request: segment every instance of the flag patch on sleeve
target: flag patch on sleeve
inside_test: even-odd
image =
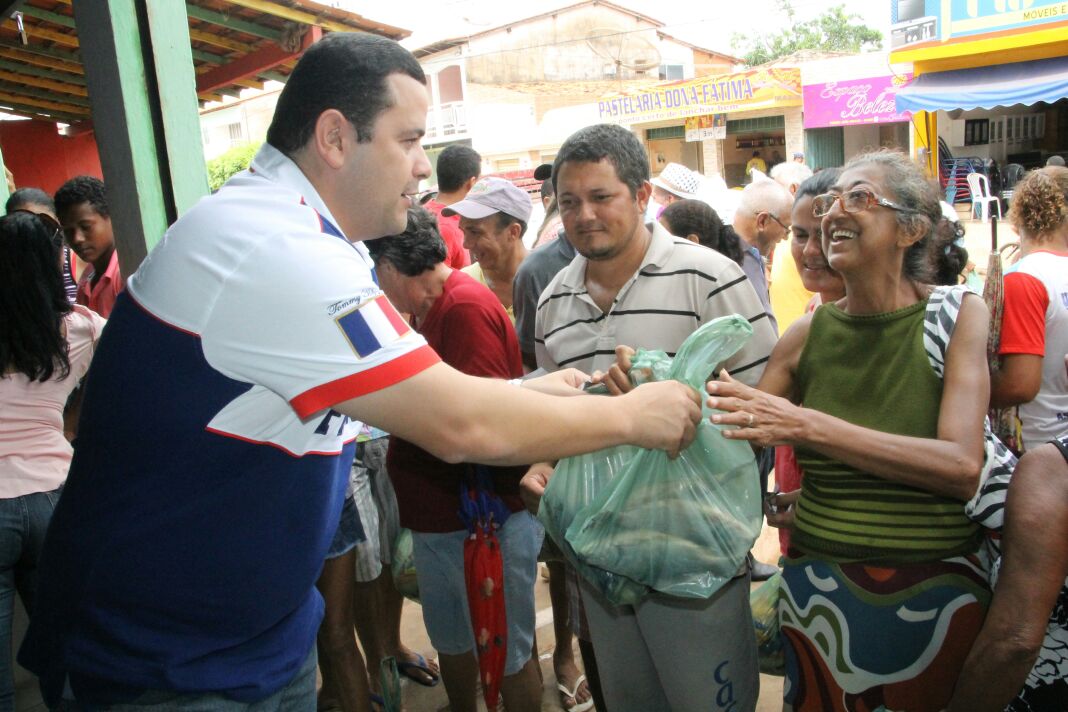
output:
[[[336,317],[335,321],[358,357],[363,359],[407,334],[411,329],[384,295],[380,295]]]

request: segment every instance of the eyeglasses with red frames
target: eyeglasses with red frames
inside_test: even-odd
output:
[[[858,188],[840,194],[828,193],[816,196],[813,200],[813,216],[818,218],[823,217],[830,212],[836,201],[840,201],[843,210],[847,213],[859,213],[876,206],[880,206],[899,211],[915,213],[919,211],[903,206],[878,196],[870,190],[863,188]]]

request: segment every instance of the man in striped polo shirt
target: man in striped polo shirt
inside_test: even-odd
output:
[[[738,313],[751,320],[754,337],[724,365],[739,380],[755,386],[777,339],[762,303],[740,267],[726,256],[687,240],[674,238],[660,224],[642,222],[652,189],[646,153],[637,138],[623,127],[597,124],[574,133],[562,146],[554,163],[553,178],[565,231],[579,255],[553,279],[538,301],[535,344],[538,366],[551,370],[572,366],[589,373],[608,370],[615,361],[617,345],[663,350],[672,355],[697,327],[713,318]],[[678,599],[656,594],[635,606],[614,607],[583,583],[581,592],[607,703],[612,712],[713,709],[753,710],[758,697],[757,655],[750,622],[748,571],[744,571],[708,600]]]

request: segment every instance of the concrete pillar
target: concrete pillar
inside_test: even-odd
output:
[[[723,175],[723,140],[717,139],[710,139],[702,141],[703,174],[707,176]]]
[[[793,154],[799,152],[803,154],[805,150],[804,143],[804,135],[802,111],[801,107],[790,107],[783,110],[785,122],[785,133],[784,160],[791,160]]]

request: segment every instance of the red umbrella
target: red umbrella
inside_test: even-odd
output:
[[[1004,288],[1003,251],[1012,250],[1017,243],[1009,243],[999,248],[997,232],[997,219],[991,216],[991,247],[983,296],[991,315],[991,320],[987,347],[989,364],[992,371],[1000,370],[1000,358],[999,354],[1001,327],[1004,308]],[[1020,435],[1019,422],[1016,407],[1007,408],[991,408],[988,413],[994,434],[1011,450],[1018,455],[1022,452],[1022,441]]]
[[[507,641],[507,626],[503,585],[503,562],[497,532],[509,515],[509,510],[493,492],[492,481],[486,466],[475,465],[475,486],[465,485],[461,497],[461,517],[465,522],[470,534],[464,544],[464,564],[467,595],[479,666],[480,677],[487,709],[492,712],[498,708],[501,681],[504,671]]]

